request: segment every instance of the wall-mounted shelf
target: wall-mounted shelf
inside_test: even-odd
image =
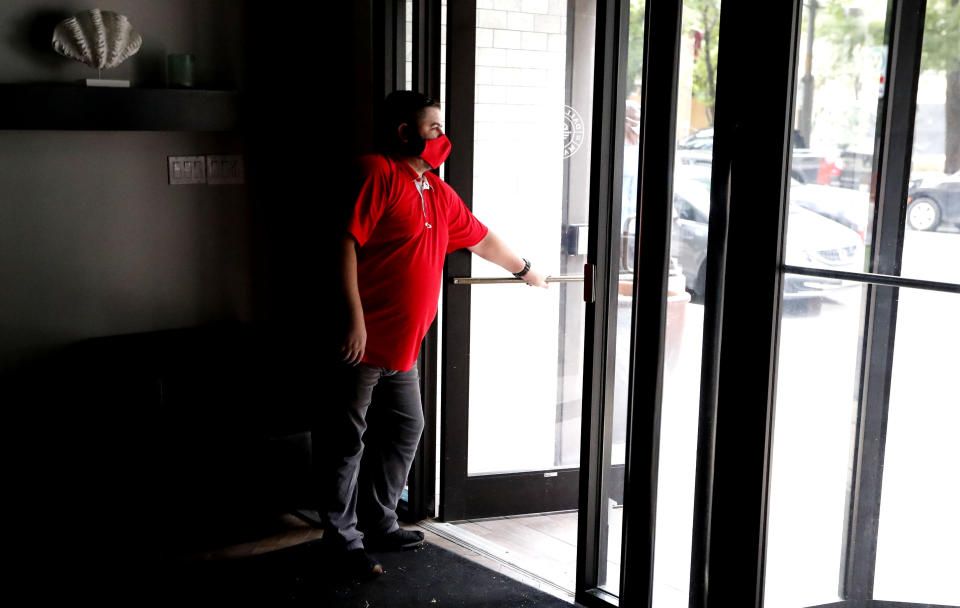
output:
[[[235,91],[185,89],[107,88],[66,85],[0,84],[0,129],[11,130],[124,130],[224,132],[240,130],[240,93]]]

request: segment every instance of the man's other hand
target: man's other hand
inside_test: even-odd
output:
[[[342,361],[354,366],[361,362],[365,350],[366,336],[365,324],[362,318],[351,321],[350,326],[341,349],[342,357]]]
[[[527,285],[540,287],[544,288],[548,288],[548,284],[546,281],[546,276],[531,267],[528,271],[522,278]]]

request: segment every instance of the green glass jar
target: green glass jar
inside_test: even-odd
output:
[[[194,86],[194,73],[195,57],[191,54],[169,54],[167,57],[167,78],[168,86],[174,88],[189,88]]]

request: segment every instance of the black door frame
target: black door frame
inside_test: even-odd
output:
[[[646,5],[640,137],[638,211],[631,332],[623,525],[619,604],[648,605],[652,593],[653,559],[659,443],[659,424],[665,333],[673,164],[675,141],[678,67],[682,5],[681,0],[648,0]],[[619,224],[622,183],[622,150],[623,132],[629,1],[605,2],[603,11],[598,7],[597,32],[596,77],[588,271],[594,278],[595,301],[587,306],[584,363],[584,408],[582,438],[581,516],[578,537],[577,602],[586,606],[604,606],[618,601],[599,584],[608,577],[602,532],[607,529],[605,501],[611,490],[608,484],[613,408],[615,340],[619,270]]]
[[[418,368],[424,415],[424,431],[408,479],[408,497],[398,505],[398,515],[406,521],[419,521],[434,514],[436,507],[435,503],[437,426],[436,421],[438,397],[438,324],[435,319],[424,338],[418,357]],[[421,92],[436,100],[441,100],[441,0],[412,0],[412,80],[406,88]],[[405,0],[380,0],[376,4],[374,27],[383,32],[384,66],[383,80],[386,87],[384,94],[399,88],[406,65]]]
[[[865,303],[858,414],[839,589],[841,600],[828,606],[904,608],[921,604],[872,600],[884,451],[898,290],[901,286],[960,294],[959,285],[901,278],[900,270],[925,6],[925,0],[890,0],[886,38],[889,48],[885,95],[880,99],[876,144],[876,201],[869,269],[863,273],[837,273],[783,265],[797,47],[801,5],[800,0],[765,6],[765,29],[751,27],[751,9],[746,3],[727,3],[722,11],[723,64],[751,67],[726,71],[718,81],[706,310],[700,433],[691,576],[691,606],[763,605],[764,565],[783,277],[785,273],[857,280],[868,286]],[[760,192],[780,192],[776,205]],[[764,73],[764,87],[756,87],[755,73]],[[767,155],[752,154],[755,149],[777,151]]]
[[[837,273],[784,265],[784,238],[787,213],[801,0],[764,6],[766,28],[755,28],[750,3],[727,2],[722,9],[723,65],[751,67],[726,70],[718,82],[701,384],[701,409],[692,547],[690,602],[691,607],[762,606],[768,497],[783,278],[785,273],[852,279],[870,285],[864,317],[864,340],[853,487],[848,503],[840,600],[828,606],[903,607],[919,605],[871,600],[882,467],[897,291],[901,286],[960,294],[957,284],[907,279],[899,276],[917,84],[925,8],[925,0],[890,0],[886,86],[878,115],[875,247],[866,273]],[[626,0],[598,2],[590,243],[586,276],[593,279],[585,335],[583,431],[579,501],[581,512],[577,574],[577,601],[584,606],[616,605],[619,600],[596,587],[600,556],[598,549],[605,437],[611,423],[602,405],[612,389],[608,324],[613,268],[608,254],[622,159],[612,142],[620,140],[622,84],[619,72],[624,59]],[[627,509],[624,520],[623,565],[621,605],[651,606],[664,298],[646,298],[634,313],[635,331],[631,339],[632,369],[629,411]],[[469,205],[472,191],[473,69],[475,2],[451,3],[448,14],[450,60],[471,69],[450,70],[447,91],[459,90],[459,104],[447,106],[447,131],[462,144],[447,168],[447,177]],[[669,57],[679,35],[678,0],[647,0],[643,131],[642,150],[664,150],[662,138],[673,128],[676,88],[654,100],[647,93],[655,82],[675,82],[675,74],[654,57]],[[641,159],[641,226],[669,226],[669,210],[642,204],[647,200],[670,200],[672,156],[647,154],[647,164]],[[480,495],[495,496],[494,504],[479,505],[493,515],[516,508],[496,480],[479,477],[475,486],[447,487],[444,501],[454,514]],[[669,242],[646,234],[637,250],[637,285],[665,287]],[[457,368],[444,378],[441,404],[455,391],[468,391],[467,369]],[[469,253],[449,255],[445,277],[470,275]],[[442,338],[445,349],[464,348],[468,330],[446,324]],[[469,311],[469,289],[444,281],[443,301],[461,298],[461,308]],[[447,469],[466,466],[443,455],[440,470]],[[436,351],[420,363],[436,366]],[[763,87],[755,86],[757,73],[765,74]],[[775,153],[755,155],[755,148]]]
[[[445,361],[452,362],[444,366],[440,400],[442,434],[440,476],[440,501],[439,518],[445,522],[530,512],[533,503],[540,512],[576,509],[579,468],[470,476],[467,470],[468,412],[462,406],[469,392],[469,361],[470,329],[467,323],[444,323],[441,337]],[[447,59],[458,68],[447,72],[447,82],[446,131],[457,144],[458,152],[446,163],[446,180],[460,195],[467,207],[472,209],[476,22],[476,2],[472,0],[459,1],[447,5]],[[465,250],[449,254],[444,270],[443,305],[445,311],[456,310],[458,319],[468,319],[470,314],[471,285],[453,285],[452,277],[471,276],[471,254]]]
[[[900,608],[920,605],[872,600],[882,465],[896,309],[896,287],[908,287],[960,294],[958,284],[899,278],[904,231],[905,207],[925,6],[924,0],[891,0],[887,37],[890,47],[886,96],[881,100],[877,142],[877,214],[870,267],[867,273],[834,273],[783,265],[791,159],[795,73],[802,1],[764,5],[765,29],[755,28],[750,3],[725,3],[721,19],[723,65],[750,67],[727,69],[718,81],[701,385],[701,408],[691,570],[690,607],[762,606],[769,482],[783,274],[788,273],[858,280],[869,285],[857,440],[853,456],[855,467],[845,532],[845,553],[838,606]],[[624,576],[618,601],[595,587],[601,553],[597,549],[603,461],[604,395],[611,383],[601,357],[588,361],[589,429],[584,429],[584,467],[577,601],[586,606],[614,605],[651,606],[655,511],[662,316],[653,297],[634,318],[628,442],[641,447],[628,449],[627,493],[622,561]],[[592,206],[591,259],[599,286],[610,284],[610,263],[596,255],[610,246],[606,240],[618,162],[614,151],[597,166],[591,194],[601,202]],[[668,0],[648,0],[645,49],[645,93],[654,77],[669,78],[669,72],[655,56],[666,57],[673,25],[665,14],[677,9]],[[663,199],[671,159],[649,155],[641,164],[640,201]],[[597,93],[612,120],[595,133],[595,158],[600,159],[610,141],[616,141],[616,78],[598,76]],[[636,239],[649,247],[638,251],[638,274],[646,256],[650,271],[636,282],[656,294],[663,279],[661,234]],[[606,330],[609,303],[600,287],[586,328],[594,353],[610,353]],[[624,59],[615,47],[624,38],[608,15],[605,50],[598,50],[598,75]],[[645,139],[670,128],[671,116],[663,98],[644,97],[645,108],[663,122],[643,125]],[[664,226],[657,209],[639,225]],[[757,73],[765,74],[762,88],[755,86]],[[754,149],[775,151],[759,158]],[[778,193],[774,201],[758,193]]]

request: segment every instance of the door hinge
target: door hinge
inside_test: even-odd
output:
[[[588,263],[584,265],[584,290],[583,294],[584,302],[589,304],[595,302],[595,283],[596,265]]]

